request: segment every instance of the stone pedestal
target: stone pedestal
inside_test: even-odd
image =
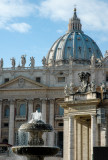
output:
[[[10,101],[10,112],[9,125],[9,144],[14,145],[14,101]]]

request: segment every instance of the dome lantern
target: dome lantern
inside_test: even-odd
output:
[[[81,26],[80,20],[77,16],[76,12],[76,8],[74,8],[74,12],[73,17],[69,20],[68,29],[69,33],[71,31],[81,31],[82,25]]]

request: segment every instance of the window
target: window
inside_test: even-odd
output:
[[[4,116],[7,117],[9,117],[9,106],[5,106]]]
[[[9,126],[8,123],[4,123],[4,127],[8,127]]]
[[[58,146],[61,148],[59,149],[63,149],[63,132],[58,132]]]
[[[26,114],[26,105],[25,104],[21,104],[20,107],[20,116],[25,116]]]
[[[106,75],[106,82],[108,82],[108,72]]]
[[[59,115],[62,115],[60,116],[64,115],[64,110],[60,105],[59,108]]]
[[[35,112],[37,110],[39,112],[41,112],[41,108],[39,104],[37,104],[35,108]]]
[[[5,78],[4,81],[5,83],[9,81],[9,78]]]
[[[58,126],[63,126],[63,123],[58,123]]]
[[[65,82],[65,77],[58,77],[58,82]]]
[[[36,77],[36,82],[40,82],[39,83],[41,82],[41,78],[40,77]]]

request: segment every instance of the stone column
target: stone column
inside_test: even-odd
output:
[[[91,160],[92,160],[93,154],[93,147],[97,146],[97,126],[96,115],[91,115]]]
[[[50,109],[49,122],[52,126],[54,129],[54,100],[50,100]],[[49,133],[49,138],[48,142],[49,146],[54,146],[54,131]]]
[[[31,118],[31,113],[33,113],[33,100],[29,100],[28,103],[28,122]]]
[[[100,127],[100,146],[105,146],[103,147],[107,146],[107,138],[106,131],[107,133],[106,124],[101,124]]]
[[[12,99],[10,102],[10,113],[9,117],[10,115],[9,120],[9,144],[14,145],[14,113],[15,115],[14,108],[14,102]]]
[[[46,100],[44,98],[42,101],[42,119],[46,124]]]
[[[68,160],[74,160],[75,144],[74,146],[74,116],[70,116],[69,119],[69,136],[68,143],[69,141],[68,148],[68,152],[67,150],[68,154]]]
[[[42,101],[42,122],[43,120],[46,124],[46,100],[44,98]],[[46,131],[43,135],[44,145],[46,145]]]
[[[1,127],[2,115],[2,101],[0,101],[0,144],[2,142],[1,137],[1,131],[2,125]]]
[[[68,146],[69,132],[69,118],[68,117],[64,117],[64,136],[63,141],[64,139],[63,151],[64,149],[63,154],[64,155],[63,158],[64,160],[68,160],[68,151],[67,150]]]

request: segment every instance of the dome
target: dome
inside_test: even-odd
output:
[[[54,43],[49,51],[48,56],[47,54],[46,61],[47,65],[58,64],[60,64],[67,63],[70,58],[74,59],[72,60],[77,60],[90,61],[92,55],[96,56],[95,57],[95,58],[99,58],[103,57],[101,52],[99,48],[95,42],[95,41],[85,34],[83,32],[81,29],[82,25],[80,24],[80,20],[81,19],[77,18],[76,11],[76,9],[74,9],[74,13],[73,17],[69,20],[68,31],[66,34],[61,37]]]

